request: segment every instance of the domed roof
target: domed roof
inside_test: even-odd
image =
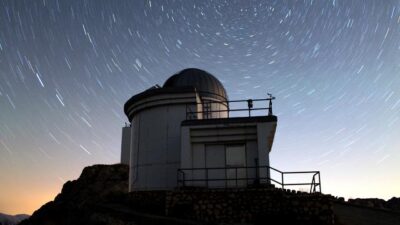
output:
[[[189,68],[183,70],[167,79],[163,86],[164,87],[178,87],[191,86],[195,87],[200,94],[200,96],[205,96],[217,98],[221,100],[227,100],[228,98],[225,89],[220,81],[215,77],[206,71],[194,68]]]

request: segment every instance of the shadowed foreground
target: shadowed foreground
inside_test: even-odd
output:
[[[125,165],[117,164],[115,165],[96,165],[85,168],[78,180],[67,182],[63,187],[62,191],[53,201],[46,204],[39,209],[28,219],[19,224],[24,225],[66,225],[84,224],[91,225],[114,224],[120,225],[179,224],[305,224],[314,224],[371,225],[376,224],[391,225],[400,224],[400,213],[390,210],[373,208],[346,203],[328,195],[301,193],[269,187],[248,188],[240,189],[186,189],[166,191],[144,191],[127,193],[129,168]]]
[[[400,224],[400,212],[396,212],[387,210],[370,208],[369,207],[353,205],[342,203],[336,203],[333,205],[333,209],[336,216],[338,224],[353,225],[391,225]]]

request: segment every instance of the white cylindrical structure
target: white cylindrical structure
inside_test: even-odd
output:
[[[121,151],[121,156],[120,163],[122,164],[129,165],[130,159],[131,140],[131,128],[130,126],[126,126],[122,128],[122,132]]]
[[[177,187],[177,171],[180,167],[181,163],[181,123],[194,115],[197,119],[204,118],[206,114],[214,118],[218,118],[227,117],[227,112],[214,112],[228,109],[227,96],[225,90],[220,82],[212,75],[204,71],[196,69],[186,69],[174,75],[167,80],[162,88],[154,88],[147,90],[132,97],[125,105],[125,112],[131,124],[130,167],[130,181],[129,190],[165,190]],[[210,109],[205,115],[203,103],[207,101],[211,102]]]

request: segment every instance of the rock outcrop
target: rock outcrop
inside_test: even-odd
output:
[[[394,197],[386,201],[382,199],[374,198],[362,198],[350,199],[349,198],[348,203],[356,205],[368,207],[373,208],[391,210],[396,211],[400,211],[400,198],[396,198]]]
[[[9,215],[1,213],[0,214],[0,225],[13,225],[17,224],[21,221],[29,217],[29,215],[23,214],[13,215]]]
[[[125,165],[118,164],[114,165],[96,165],[85,168],[78,180],[65,182],[60,194],[53,201],[46,204],[39,209],[29,218],[19,224],[24,225],[104,225],[108,224],[129,225],[168,224],[174,225],[223,224],[308,224],[339,224],[343,225],[368,224],[376,218],[385,225],[400,224],[400,213],[396,212],[400,207],[400,198],[393,198],[388,201],[377,199],[358,199],[345,202],[343,198],[335,198],[329,195],[304,193],[270,187],[258,187],[238,189],[184,189],[152,191],[141,191],[128,193],[128,180],[129,168]]]
[[[125,165],[118,164],[114,165],[96,165],[85,168],[78,180],[72,181],[65,183],[60,194],[53,201],[46,204],[32,214],[30,218],[21,222],[20,225],[31,225],[36,224],[45,225],[58,224],[56,225],[79,224],[126,224],[120,222],[118,216],[107,212],[103,212],[100,206],[101,204],[111,202],[120,198],[120,196],[127,193],[129,168]]]
[[[386,208],[391,209],[397,211],[399,211],[400,213],[400,198],[392,197],[394,198],[389,199],[386,203]]]

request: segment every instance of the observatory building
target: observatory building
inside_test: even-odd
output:
[[[207,187],[214,188],[245,187],[253,185],[269,184],[269,155],[273,142],[278,118],[272,114],[272,95],[264,99],[252,99],[229,101],[225,88],[218,79],[206,71],[191,68],[183,70],[167,79],[163,86],[156,85],[130,98],[124,106],[125,113],[129,120],[130,124],[123,128],[121,158],[121,163],[128,164],[130,168],[129,183],[129,190],[168,190],[183,186]]]

